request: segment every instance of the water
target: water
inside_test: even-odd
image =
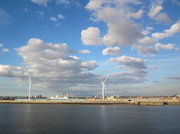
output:
[[[128,106],[106,105],[71,105],[35,104],[0,104],[0,134],[176,134],[180,133],[180,106]]]

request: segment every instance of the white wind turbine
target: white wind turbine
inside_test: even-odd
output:
[[[102,97],[104,101],[104,96],[106,88],[105,82],[107,81],[108,77],[103,81],[101,81],[102,85]]]
[[[28,73],[29,81],[29,86],[28,91],[29,89],[29,99],[30,101],[31,94],[32,84],[32,80],[29,74]]]

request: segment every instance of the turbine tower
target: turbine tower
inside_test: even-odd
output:
[[[104,96],[106,88],[105,82],[107,81],[108,77],[103,81],[101,81],[102,85],[102,98],[104,101]]]
[[[28,73],[29,81],[29,89],[28,87],[29,93],[29,99],[30,101],[31,93],[32,85],[32,81],[30,75]]]

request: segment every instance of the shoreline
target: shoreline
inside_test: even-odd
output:
[[[107,100],[103,101],[102,100],[94,101],[85,101],[87,100],[83,101],[23,101],[7,100],[0,100],[0,104],[69,104],[86,105],[121,105],[123,106],[127,105],[144,106],[156,106],[173,105],[180,105],[180,101],[134,101],[130,102],[114,101],[105,101]]]

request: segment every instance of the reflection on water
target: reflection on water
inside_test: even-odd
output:
[[[39,134],[41,133],[46,134],[55,133],[70,134],[74,133],[83,134],[129,134],[142,133],[151,134],[155,133],[160,134],[176,134],[180,132],[180,125],[179,127],[180,119],[180,106],[131,106],[93,105],[58,105],[22,104],[0,104],[0,134]]]

